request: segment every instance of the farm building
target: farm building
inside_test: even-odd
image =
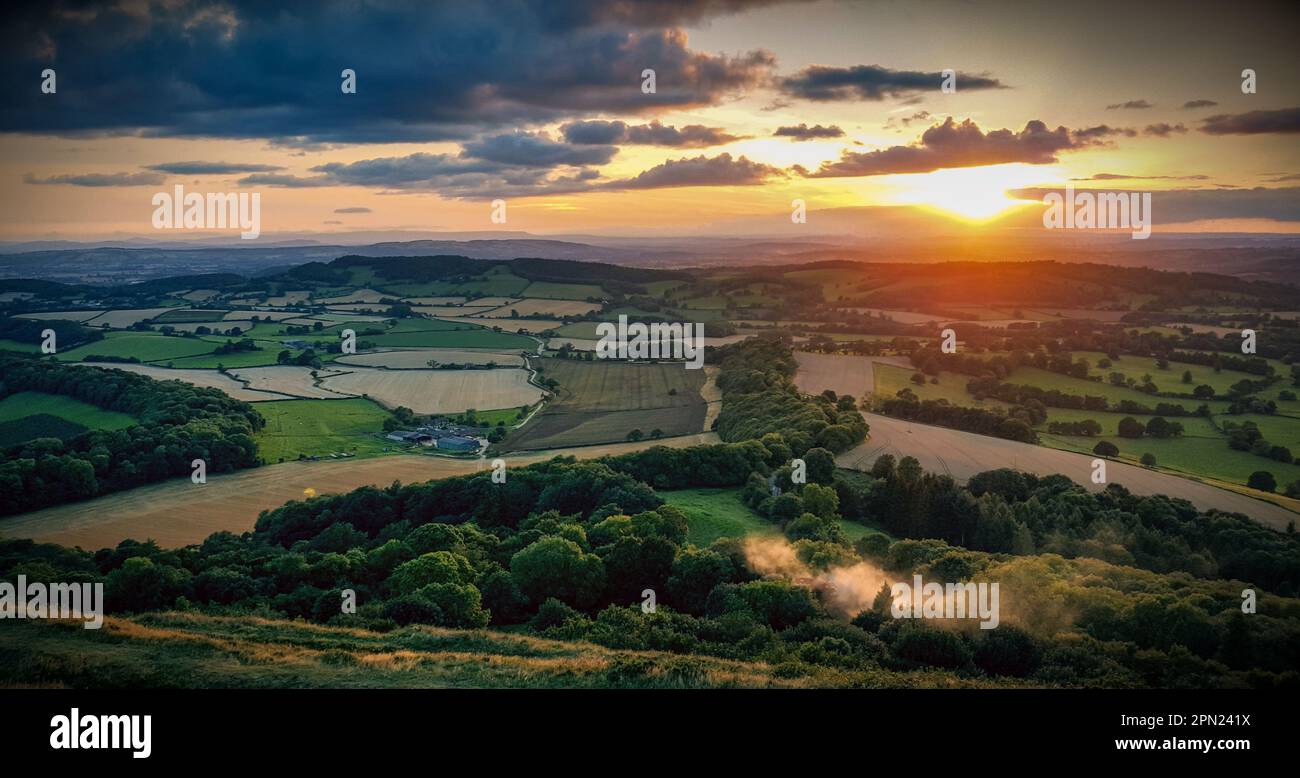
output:
[[[478,440],[471,438],[456,436],[449,436],[440,438],[435,442],[438,449],[460,452],[468,452],[477,451],[480,445]]]

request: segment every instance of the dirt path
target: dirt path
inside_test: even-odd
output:
[[[864,414],[870,426],[870,437],[864,443],[837,457],[837,463],[846,468],[868,470],[880,454],[888,453],[897,457],[914,456],[926,470],[945,473],[962,482],[978,472],[1005,467],[1042,475],[1060,473],[1096,492],[1105,487],[1091,482],[1091,456],[944,428],[908,422],[874,414]],[[1107,461],[1107,474],[1109,482],[1121,484],[1137,495],[1163,494],[1186,499],[1202,509],[1217,509],[1245,514],[1267,526],[1281,530],[1300,516],[1278,505],[1181,477],[1115,461]]]
[[[366,485],[388,486],[395,480],[409,483],[466,474],[489,468],[488,459],[462,460],[433,456],[394,455],[360,460],[289,462],[210,477],[207,484],[195,485],[187,478],[170,480],[87,501],[63,505],[0,520],[0,536],[26,538],[91,549],[113,546],[125,538],[153,539],[166,548],[198,543],[216,531],[244,532],[251,530],[260,512],[303,497],[304,490],[310,488],[321,494],[345,492]],[[716,435],[709,433],[658,440],[574,448],[563,451],[540,451],[504,456],[509,466],[521,466],[563,454],[583,459],[626,453],[660,445],[678,448],[719,442]]]

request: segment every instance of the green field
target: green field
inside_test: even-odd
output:
[[[700,547],[706,547],[718,538],[727,537],[739,538],[752,534],[779,535],[779,527],[754,512],[740,500],[738,489],[688,489],[682,490],[657,492],[667,503],[681,509],[688,519],[688,541]]]
[[[308,399],[259,402],[254,407],[266,420],[266,426],[255,435],[260,457],[267,463],[295,460],[301,455],[327,457],[331,454],[343,452],[361,456],[380,454],[395,445],[382,437],[382,423],[390,414],[372,400],[359,399]]]
[[[589,298],[603,299],[608,295],[601,286],[597,285],[570,283],[558,283],[542,281],[535,281],[528,285],[522,296],[537,298],[569,300],[585,300]]]
[[[86,344],[57,354],[56,358],[62,361],[80,361],[89,355],[109,356],[124,358],[136,358],[143,362],[153,362],[184,358],[209,353],[217,345],[203,339],[124,331],[108,332],[102,340]]]
[[[1074,362],[1081,358],[1086,359],[1090,365],[1090,374],[1104,379],[1112,372],[1119,372],[1140,382],[1143,375],[1150,374],[1154,383],[1164,392],[1190,394],[1195,386],[1203,384],[1211,386],[1220,395],[1226,395],[1232,385],[1242,380],[1258,380],[1260,376],[1225,369],[1217,373],[1209,366],[1177,362],[1170,362],[1168,368],[1160,370],[1154,358],[1127,355],[1113,361],[1110,368],[1098,368],[1099,360],[1107,358],[1105,354],[1094,352],[1073,352]],[[1182,383],[1182,376],[1185,371],[1192,373],[1192,381],[1188,384]],[[1289,372],[1289,368],[1280,371],[1281,376]]]
[[[35,353],[40,351],[40,344],[36,342],[27,343],[6,339],[0,339],[0,351],[15,351],[29,353]]]
[[[39,437],[69,438],[91,429],[112,430],[124,429],[138,423],[132,415],[106,410],[65,396],[27,391],[11,395],[0,401],[0,446],[14,445]]]

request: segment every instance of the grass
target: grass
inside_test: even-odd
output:
[[[8,339],[0,339],[0,351],[14,351],[28,353],[35,353],[40,351],[40,344],[36,342],[27,343]]]
[[[382,438],[382,424],[390,414],[370,399],[307,399],[261,402],[253,405],[268,423],[255,435],[260,457],[268,463],[296,460],[300,454],[308,456],[327,456],[332,453],[346,452],[361,456],[381,454],[386,447],[391,448],[393,443]]]
[[[56,358],[62,361],[80,361],[89,355],[96,355],[138,359],[142,362],[155,362],[188,357],[209,353],[216,347],[214,343],[200,339],[157,334],[130,332],[109,332],[102,340],[85,344],[57,354]]]
[[[688,489],[657,492],[667,503],[681,509],[688,521],[688,541],[700,547],[707,546],[717,539],[724,537],[740,538],[751,534],[772,535],[779,534],[779,528],[753,511],[740,500],[738,490],[730,489]]]
[[[797,678],[777,673],[770,664],[664,652],[609,649],[586,642],[566,642],[489,629],[470,631],[416,625],[381,634],[356,628],[245,616],[222,617],[192,613],[170,612],[106,617],[102,629],[86,630],[78,620],[20,619],[0,632],[0,687],[133,688],[629,688],[671,688],[880,687],[992,686],[989,682],[961,679],[953,673],[935,670],[905,672],[888,670],[844,671],[810,665]]]
[[[65,396],[28,391],[12,394],[0,401],[0,445],[13,445],[40,437],[55,437],[66,439],[91,429],[118,430],[133,426],[139,422],[132,415],[108,410]]]
[[[1105,439],[1119,447],[1121,460],[1137,464],[1144,452],[1155,455],[1157,468],[1188,475],[1204,477],[1244,485],[1254,471],[1267,471],[1274,475],[1280,492],[1288,483],[1300,479],[1300,465],[1288,464],[1229,448],[1226,438],[1190,437],[1164,439],[1140,438],[1135,440],[1106,435]],[[1041,443],[1054,448],[1089,453],[1101,438],[1091,438],[1040,434]]]
[[[1190,394],[1194,387],[1203,384],[1211,386],[1220,395],[1226,395],[1232,385],[1242,380],[1259,380],[1260,376],[1224,369],[1217,373],[1209,366],[1177,362],[1170,362],[1167,369],[1158,369],[1155,358],[1124,355],[1118,360],[1112,360],[1112,367],[1102,368],[1097,366],[1099,360],[1105,359],[1107,355],[1097,352],[1073,352],[1073,360],[1087,359],[1091,367],[1090,373],[1104,378],[1112,372],[1118,372],[1139,381],[1144,374],[1150,374],[1154,383],[1163,391]],[[1182,384],[1182,375],[1186,371],[1192,374],[1192,383]]]
[[[597,285],[570,283],[561,283],[541,281],[533,281],[522,294],[527,297],[566,300],[577,300],[581,301],[590,298],[602,299],[608,296],[602,287]]]

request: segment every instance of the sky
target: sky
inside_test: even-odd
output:
[[[1039,221],[1043,192],[1065,186],[1151,193],[1156,231],[1300,232],[1300,76],[1295,49],[1297,13],[1289,3],[969,2],[748,2],[744,0],[603,0],[563,2],[128,2],[48,2],[6,11],[0,58],[11,85],[0,112],[0,240],[184,237],[152,227],[153,196],[181,184],[187,192],[260,193],[263,235],[371,230],[511,231],[643,235],[699,234],[719,225],[743,225],[747,234],[789,228],[793,200],[805,202],[810,232],[828,209],[913,208],[941,219],[924,222],[993,229]],[[505,201],[505,224],[492,222],[494,200]],[[345,68],[355,72],[355,93],[341,90]],[[1254,91],[1242,90],[1246,69],[1254,72]]]

